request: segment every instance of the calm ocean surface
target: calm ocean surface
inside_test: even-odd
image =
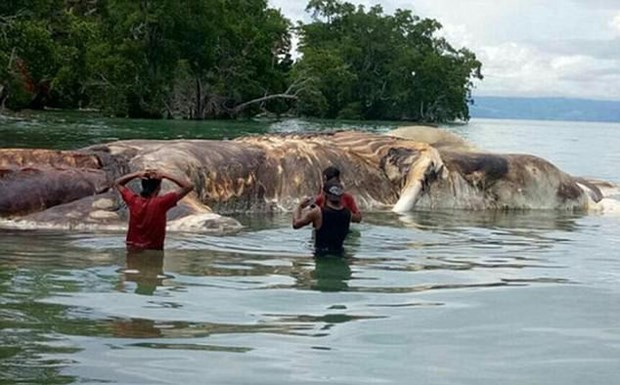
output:
[[[224,236],[169,234],[164,258],[137,259],[126,255],[121,233],[71,233],[32,231],[0,231],[0,384],[116,383],[121,384],[390,384],[537,385],[541,384],[610,385],[620,383],[620,214],[578,214],[558,212],[415,212],[403,217],[390,213],[368,213],[347,240],[348,257],[343,260],[315,260],[311,257],[310,230],[292,231],[289,215],[239,217],[247,227],[239,234]],[[24,120],[0,119],[0,147],[77,148],[100,142],[131,138],[230,138],[243,134],[276,131],[308,131],[338,128],[389,129],[394,123],[369,124],[291,121],[272,123],[129,121],[47,113]],[[541,155],[568,173],[620,182],[620,124],[494,120],[474,120],[467,125],[446,127],[486,150]]]

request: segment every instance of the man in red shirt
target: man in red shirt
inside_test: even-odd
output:
[[[158,171],[148,170],[125,175],[115,181],[115,186],[128,206],[130,216],[126,244],[129,249],[138,250],[150,249],[163,250],[166,227],[166,214],[168,210],[176,205],[178,201],[188,194],[195,187],[188,181],[180,180],[170,175]],[[159,196],[162,179],[168,179],[181,187],[176,191]],[[138,195],[125,185],[135,178],[141,178],[142,192]]]
[[[345,191],[340,199],[342,205],[348,209],[351,213],[351,221],[358,223],[362,221],[362,215],[356,204],[354,197],[350,194]],[[341,184],[340,177],[340,170],[334,166],[330,166],[326,168],[322,171],[323,179],[323,184],[324,186],[330,183],[336,183]],[[320,207],[323,207],[325,203],[325,195],[322,190],[321,192],[315,199],[314,203]]]

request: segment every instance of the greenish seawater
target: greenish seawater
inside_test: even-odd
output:
[[[402,216],[390,213],[368,213],[346,241],[347,258],[340,260],[313,260],[308,230],[291,230],[289,214],[239,216],[245,230],[231,236],[170,233],[164,254],[139,259],[125,253],[122,234],[33,231],[0,231],[0,384],[54,384],[77,383],[156,384],[460,384],[464,385],[605,384],[620,383],[620,215],[552,212],[458,212],[415,212]],[[106,141],[135,138],[195,138],[218,139],[269,132],[343,129],[388,130],[396,123],[277,121],[226,122],[136,121],[97,118],[92,115],[53,113],[16,119],[0,118],[0,147],[78,148]],[[545,157],[569,173],[620,182],[620,125],[595,123],[477,120],[465,125],[446,128],[491,151],[530,153]]]
[[[101,117],[94,113],[72,112],[48,112],[42,113],[33,112],[11,117],[0,117],[0,148],[6,147],[73,149],[103,142],[132,139],[228,139],[244,135],[261,134],[269,132],[304,132],[339,129],[378,130],[386,130],[397,127],[399,123],[393,122],[313,121],[307,121],[295,119],[285,120],[270,120],[266,119],[202,121],[174,120],[135,120]]]

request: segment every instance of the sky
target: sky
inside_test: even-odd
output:
[[[437,19],[443,26],[441,33],[455,48],[466,47],[474,52],[483,65],[482,70],[485,79],[475,83],[474,96],[539,97],[558,97],[612,100],[620,101],[620,0],[373,0],[349,0],[350,3],[366,5],[366,9],[375,4],[381,4],[385,14],[391,14],[398,8],[411,10],[420,17]],[[308,0],[269,0],[272,7],[280,9],[284,15],[294,22],[298,20],[310,21],[310,15],[304,12]]]

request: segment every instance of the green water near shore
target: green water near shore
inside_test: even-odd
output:
[[[95,113],[75,112],[35,112],[11,116],[0,117],[0,147],[68,149],[76,149],[103,142],[133,139],[163,139],[167,140],[184,139],[231,139],[242,135],[264,134],[270,132],[304,132],[339,129],[349,129],[385,131],[403,124],[396,122],[363,122],[315,120],[311,121],[295,119],[283,120],[264,119],[244,120],[217,120],[201,121],[179,120],[136,120],[102,117]]]
[[[137,261],[126,256],[122,233],[100,232],[0,231],[0,383],[56,384],[75,383],[161,384],[389,384],[480,385],[569,384],[608,385],[620,382],[620,284],[620,216],[553,212],[416,212],[403,216],[390,213],[368,213],[346,241],[346,260],[313,260],[309,230],[293,231],[288,214],[238,216],[246,228],[236,235],[169,234],[164,257]],[[0,147],[35,147],[71,149],[113,140],[137,138],[170,139],[184,138],[223,139],[247,134],[353,128],[386,131],[396,123],[278,121],[221,122],[135,121],[95,117],[91,115],[56,113],[0,120]],[[620,124],[475,120],[464,126],[448,128],[484,149],[505,152],[526,152],[545,157],[567,172],[620,182]]]

